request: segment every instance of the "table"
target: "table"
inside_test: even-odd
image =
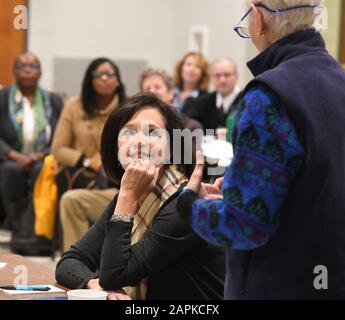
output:
[[[28,284],[31,285],[53,285],[66,291],[69,290],[56,283],[54,271],[53,271],[30,260],[26,258],[19,255],[11,254],[0,254],[0,262],[4,262],[8,264],[4,268],[0,269],[0,285],[12,285],[14,281],[18,274],[14,272],[16,266],[24,266],[27,268]],[[37,297],[37,294],[31,295],[26,294],[24,295],[10,295],[0,290],[0,300],[14,300],[22,298],[26,298]],[[61,297],[66,296],[66,293],[40,293],[38,297]]]

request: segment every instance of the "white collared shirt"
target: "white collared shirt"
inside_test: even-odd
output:
[[[227,97],[222,97],[220,93],[218,92],[217,91],[216,98],[216,105],[218,109],[220,109],[222,105],[223,107],[224,113],[227,114],[231,106],[241,91],[241,87],[238,85],[236,85],[231,93],[226,96]]]
[[[36,138],[36,134],[35,129],[36,125],[35,114],[32,106],[27,98],[22,96],[21,92],[18,90],[15,98],[16,102],[16,103],[20,103],[20,101],[22,101],[23,107],[23,140],[22,153],[27,154],[32,153],[34,150]]]

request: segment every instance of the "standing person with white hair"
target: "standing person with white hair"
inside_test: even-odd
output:
[[[233,162],[226,173],[223,181],[219,180],[213,186],[201,184],[202,165],[197,165],[192,177],[179,199],[178,210],[200,236],[213,244],[227,247],[227,277],[225,288],[225,299],[339,299],[345,297],[345,199],[343,194],[345,189],[345,128],[345,72],[326,50],[323,38],[315,28],[314,22],[320,13],[322,1],[294,0],[263,0],[259,1],[248,1],[249,10],[234,29],[242,38],[250,38],[261,53],[247,64],[255,77],[245,89],[236,118],[233,134],[234,154]]]

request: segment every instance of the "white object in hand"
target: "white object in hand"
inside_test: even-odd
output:
[[[232,144],[224,140],[217,139],[213,136],[204,136],[201,146],[202,151],[208,163],[213,164],[218,164],[218,166],[226,167],[229,166],[233,157],[233,149]]]

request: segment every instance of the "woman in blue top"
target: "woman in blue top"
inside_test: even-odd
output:
[[[178,207],[182,217],[191,223],[195,232],[212,244],[227,247],[227,277],[225,288],[225,299],[317,299],[340,298],[345,296],[345,235],[345,200],[343,194],[345,186],[345,134],[343,128],[345,117],[345,74],[338,63],[327,53],[322,37],[315,29],[315,22],[320,13],[322,1],[283,1],[263,0],[259,2],[247,1],[250,5],[246,14],[234,29],[242,38],[250,38],[261,54],[247,64],[255,77],[245,90],[235,122],[232,138],[234,146],[234,159],[223,180],[212,186],[201,184],[202,164],[197,166],[189,183],[180,197]]]

